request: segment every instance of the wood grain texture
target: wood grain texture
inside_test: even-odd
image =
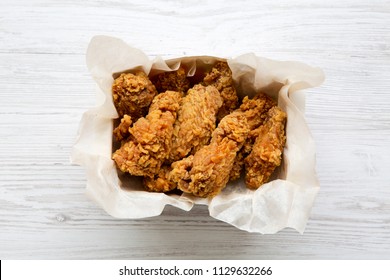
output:
[[[0,259],[215,259],[390,259],[390,6],[389,1],[342,1],[330,0],[320,4],[305,0],[289,1],[123,1],[117,0],[75,1],[0,1]],[[317,145],[317,167],[321,188],[305,233],[301,235],[287,228],[275,235],[262,235],[246,233],[209,217],[207,208],[198,206],[188,213],[168,206],[160,217],[136,220],[120,220],[112,218],[84,196],[85,175],[81,167],[69,164],[69,157],[82,113],[94,105],[94,84],[85,66],[85,51],[91,37],[100,34],[116,36],[143,50],[151,57],[159,55],[168,58],[185,55],[213,55],[227,57],[249,52],[279,60],[297,60],[323,68],[327,78],[323,86],[307,91],[306,116]]]

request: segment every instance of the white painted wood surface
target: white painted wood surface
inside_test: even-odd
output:
[[[390,1],[306,1],[202,1],[130,1],[108,0],[95,1],[1,0],[0,5],[0,259],[216,259],[390,259]],[[168,206],[160,217],[137,220],[119,220],[112,218],[84,196],[85,175],[81,167],[69,164],[69,156],[82,113],[95,104],[94,84],[85,66],[85,51],[91,37],[100,34],[116,36],[143,50],[152,57],[158,55],[168,58],[185,55],[200,55],[233,56],[248,52],[280,60],[298,60],[324,69],[327,79],[323,86],[307,92],[307,118],[317,145],[317,167],[321,188],[305,233],[301,235],[287,228],[275,235],[262,235],[246,233],[209,217],[206,207],[196,207],[188,213]]]

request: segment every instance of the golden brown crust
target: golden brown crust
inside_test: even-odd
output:
[[[151,79],[156,88],[159,93],[164,92],[168,90],[181,92],[186,93],[190,87],[190,82],[187,78],[185,70],[181,66],[178,70],[170,72],[166,72],[159,74]]]
[[[113,101],[120,118],[126,114],[128,114],[134,122],[139,118],[145,116],[151,103],[153,99],[157,94],[155,87],[144,72],[140,71],[134,74],[130,73],[124,73],[114,80],[112,87]]]
[[[242,171],[244,166],[244,155],[240,150],[237,154],[233,164],[233,166],[230,172],[229,179],[229,180],[233,181],[238,180],[241,176]]]
[[[201,197],[212,197],[220,193],[229,181],[238,179],[245,167],[245,181],[248,188],[255,189],[267,182],[277,166],[281,165],[281,156],[286,141],[285,130],[286,114],[277,106],[275,101],[264,93],[260,93],[252,99],[245,97],[238,109],[238,98],[233,84],[232,75],[227,62],[218,62],[203,79],[203,83],[190,88],[184,69],[180,68],[176,71],[163,73],[153,78],[159,92],[164,92],[159,94],[145,73],[121,74],[114,82],[112,89],[114,103],[122,120],[114,130],[114,137],[122,146],[112,156],[118,168],[135,176],[143,176],[145,189],[154,192],[169,192],[175,189]],[[187,96],[183,95],[187,90]]]
[[[189,89],[187,95],[183,98],[174,127],[172,143],[172,149],[169,158],[169,162],[174,162],[194,153],[204,146],[208,144],[212,133],[216,125],[216,113],[222,104],[222,100],[218,91],[215,87],[211,86],[195,85],[193,88]]]
[[[221,61],[216,63],[210,72],[205,76],[203,81],[205,85],[211,85],[217,88],[220,93],[223,100],[223,104],[221,108],[220,108],[218,112],[217,119],[219,121],[225,116],[232,112],[238,107],[238,98],[236,90],[233,83],[232,73],[227,63]]]
[[[131,127],[132,121],[130,116],[126,114],[125,114],[121,120],[120,124],[114,129],[113,133],[115,138],[118,142],[124,140],[122,139],[126,139],[130,134],[129,129]]]
[[[168,192],[173,190],[176,188],[177,184],[169,179],[169,173],[170,173],[172,169],[171,167],[167,165],[163,165],[157,174],[156,174],[152,177],[144,177],[144,185],[146,189],[146,190],[154,192]]]
[[[247,119],[250,130],[251,130],[242,148],[238,153],[233,166],[230,176],[230,180],[235,180],[240,178],[242,171],[244,167],[244,160],[250,152],[259,132],[258,129],[264,122],[267,117],[267,113],[272,107],[276,105],[276,102],[266,94],[261,92],[251,99],[247,97],[243,99],[242,103],[237,111],[243,113]]]
[[[201,197],[212,197],[218,194],[226,186],[237,153],[243,144],[249,132],[249,130],[246,119],[242,113],[235,112],[224,117],[219,124],[217,129],[213,132],[213,136],[210,144],[202,148],[193,155],[172,164],[173,171],[170,174],[172,180],[177,183],[177,187],[184,192],[189,193]]]
[[[267,116],[267,112],[274,106],[277,104],[274,100],[264,93],[260,92],[255,97],[251,99],[246,96],[243,100],[238,110],[244,113],[244,114],[247,119],[250,130],[253,130],[259,127],[263,123]]]
[[[275,106],[269,110],[267,119],[263,125],[259,128],[259,132],[250,154],[245,158],[245,169],[246,175],[245,179],[247,187],[253,189],[257,189],[263,184],[267,182],[275,169],[275,168],[281,164],[282,153],[286,141],[285,132],[286,113],[283,112],[279,107]]]
[[[173,130],[173,125],[176,119],[178,109],[181,98],[181,93],[168,91],[157,96],[153,101],[148,114],[145,118],[140,118],[129,130],[131,135],[130,140],[124,143],[118,150],[114,152],[113,157],[119,169],[124,172],[128,172],[133,175],[138,176],[147,176],[152,177],[159,172],[161,166],[168,156],[171,148],[171,142]]]

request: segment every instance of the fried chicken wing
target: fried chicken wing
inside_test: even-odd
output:
[[[243,112],[248,121],[248,124],[251,131],[257,128],[263,123],[267,116],[267,112],[274,106],[277,104],[274,100],[264,93],[261,92],[251,99],[246,96],[243,100],[241,105],[237,111]]]
[[[222,100],[218,91],[215,87],[211,86],[195,85],[193,88],[189,89],[187,95],[183,98],[174,127],[171,152],[169,158],[169,162],[173,162],[181,159],[190,154],[193,154],[203,146],[208,144],[212,133],[216,125],[216,115],[218,110],[222,104]]]
[[[120,124],[114,129],[113,134],[117,141],[122,141],[122,140],[127,138],[130,134],[129,131],[130,126],[131,128],[132,121],[130,116],[126,114],[125,114],[121,120]]]
[[[247,121],[244,115],[238,112],[234,112],[224,117],[212,135],[212,139],[210,144],[202,148],[194,154],[180,161],[175,162],[171,165],[173,169],[170,174],[170,179],[177,183],[177,187],[184,192],[191,193],[196,196],[203,197],[212,197],[218,194],[226,186],[237,153],[242,146],[249,132]]]
[[[157,94],[156,88],[155,87],[144,72],[140,71],[134,74],[130,73],[124,73],[114,80],[112,87],[113,101],[119,115],[121,117],[127,114],[135,121],[141,117],[145,116],[151,103],[153,99]]]
[[[129,130],[130,134],[130,139],[126,142],[113,154],[113,158],[120,170],[136,176],[147,176],[152,177],[159,172],[161,166],[168,156],[171,149],[171,143],[173,131],[173,126],[180,106],[181,94],[180,92],[167,91],[156,96],[150,106],[148,115],[144,118],[139,118]]]
[[[286,140],[285,133],[285,124],[287,116],[279,107],[276,106],[271,108],[267,114],[267,118],[264,124],[259,128],[258,135],[250,153],[245,159],[245,173],[246,171],[245,181],[248,188],[255,189],[259,188],[263,184],[267,182],[275,169],[275,168],[281,164],[281,157]]]
[[[244,145],[239,152],[235,160],[230,176],[230,180],[235,180],[240,178],[244,165],[244,160],[250,152],[259,132],[258,129],[264,122],[267,116],[267,112],[274,106],[277,105],[275,101],[264,93],[260,93],[250,100],[247,96],[243,99],[241,106],[236,110],[243,113],[247,119],[250,130],[251,130],[246,141]]]
[[[184,68],[180,67],[178,70],[170,72],[166,72],[159,74],[151,79],[156,88],[158,92],[164,92],[168,90],[181,92],[186,93],[187,91],[190,87],[190,82],[187,78]]]
[[[223,104],[221,108],[220,108],[218,112],[217,119],[219,121],[225,116],[232,112],[238,107],[238,98],[236,90],[233,83],[232,73],[227,63],[221,61],[217,62],[210,72],[204,77],[203,83],[206,85],[212,85],[216,87],[219,91],[223,100]]]

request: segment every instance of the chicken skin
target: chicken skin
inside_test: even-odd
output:
[[[159,172],[152,177],[144,177],[143,183],[146,190],[154,192],[168,192],[173,190],[176,188],[177,184],[169,179],[169,173],[171,172],[172,168],[168,165],[164,165],[160,168]]]
[[[264,124],[259,128],[258,135],[250,153],[245,159],[245,181],[248,188],[255,189],[259,188],[263,184],[267,182],[275,169],[275,168],[281,164],[282,154],[286,140],[285,131],[286,113],[282,111],[279,107],[276,106],[271,108],[267,114],[267,118]]]
[[[237,111],[243,112],[248,121],[248,124],[251,131],[257,128],[263,123],[267,116],[267,111],[277,104],[274,100],[264,93],[261,92],[251,99],[246,96],[243,100],[241,105]]]
[[[187,95],[182,100],[181,106],[179,110],[177,119],[174,125],[172,143],[172,147],[168,162],[173,162],[181,159],[190,154],[193,154],[205,145],[209,143],[212,133],[216,126],[216,115],[219,109],[222,105],[222,100],[218,91],[215,87],[211,86],[195,85],[193,88],[189,89]]]
[[[120,124],[115,128],[113,132],[114,136],[117,141],[121,141],[125,139],[130,135],[129,130],[130,126],[131,128],[132,121],[130,116],[126,114],[125,114],[121,120]]]
[[[130,137],[128,141],[123,144],[113,155],[113,159],[121,171],[129,173],[136,176],[145,176],[152,177],[159,172],[161,166],[168,157],[172,146],[172,142],[173,126],[175,122],[180,105],[182,95],[178,92],[170,91],[156,95],[151,105],[147,116],[139,119],[134,123],[133,127],[129,128]]]
[[[177,183],[177,187],[184,192],[192,194],[199,197],[213,197],[222,191],[229,179],[229,175],[233,166],[236,155],[244,143],[249,131],[247,121],[244,115],[238,112],[234,112],[223,118],[213,133],[210,144],[202,148],[193,155],[171,164],[173,169],[169,175],[171,180]]]
[[[211,85],[216,87],[220,93],[223,100],[223,104],[221,108],[220,108],[218,112],[217,119],[219,121],[225,116],[232,112],[238,107],[238,98],[236,90],[233,83],[232,73],[227,63],[221,61],[217,62],[210,72],[204,77],[203,83],[206,85]]]
[[[151,103],[153,99],[157,94],[157,91],[155,87],[144,72],[140,71],[134,74],[130,73],[124,73],[114,80],[112,87],[113,101],[118,113],[120,118],[121,118],[126,114],[130,116],[133,121],[135,121],[141,117],[145,116]]]
[[[247,119],[250,132],[246,141],[244,145],[239,152],[235,160],[235,162],[230,175],[230,180],[235,180],[240,178],[244,165],[244,159],[250,152],[259,132],[258,129],[264,122],[267,117],[267,113],[272,107],[276,105],[275,101],[264,93],[259,92],[254,98],[250,99],[246,96],[243,100],[241,105],[237,111],[242,112]]]
[[[166,72],[159,74],[151,79],[156,88],[158,92],[164,92],[168,90],[181,92],[186,93],[190,87],[190,82],[187,78],[184,68],[180,67],[178,70],[170,72]]]
[[[245,174],[245,185],[251,189],[257,189],[269,181],[276,168],[281,164],[283,151],[286,141],[285,127],[287,116],[266,93],[260,93],[253,98],[245,97],[239,100],[228,62],[218,61],[206,74],[201,64],[192,77],[187,77],[186,69],[182,67],[175,71],[166,72],[154,75],[158,69],[152,70],[150,78],[142,71],[120,74],[114,81],[112,88],[113,102],[120,118],[115,121],[113,148],[112,158],[119,170],[134,176],[142,176],[144,186],[147,191],[171,194],[181,192],[204,198],[212,198],[220,193],[230,180],[235,180]]]

